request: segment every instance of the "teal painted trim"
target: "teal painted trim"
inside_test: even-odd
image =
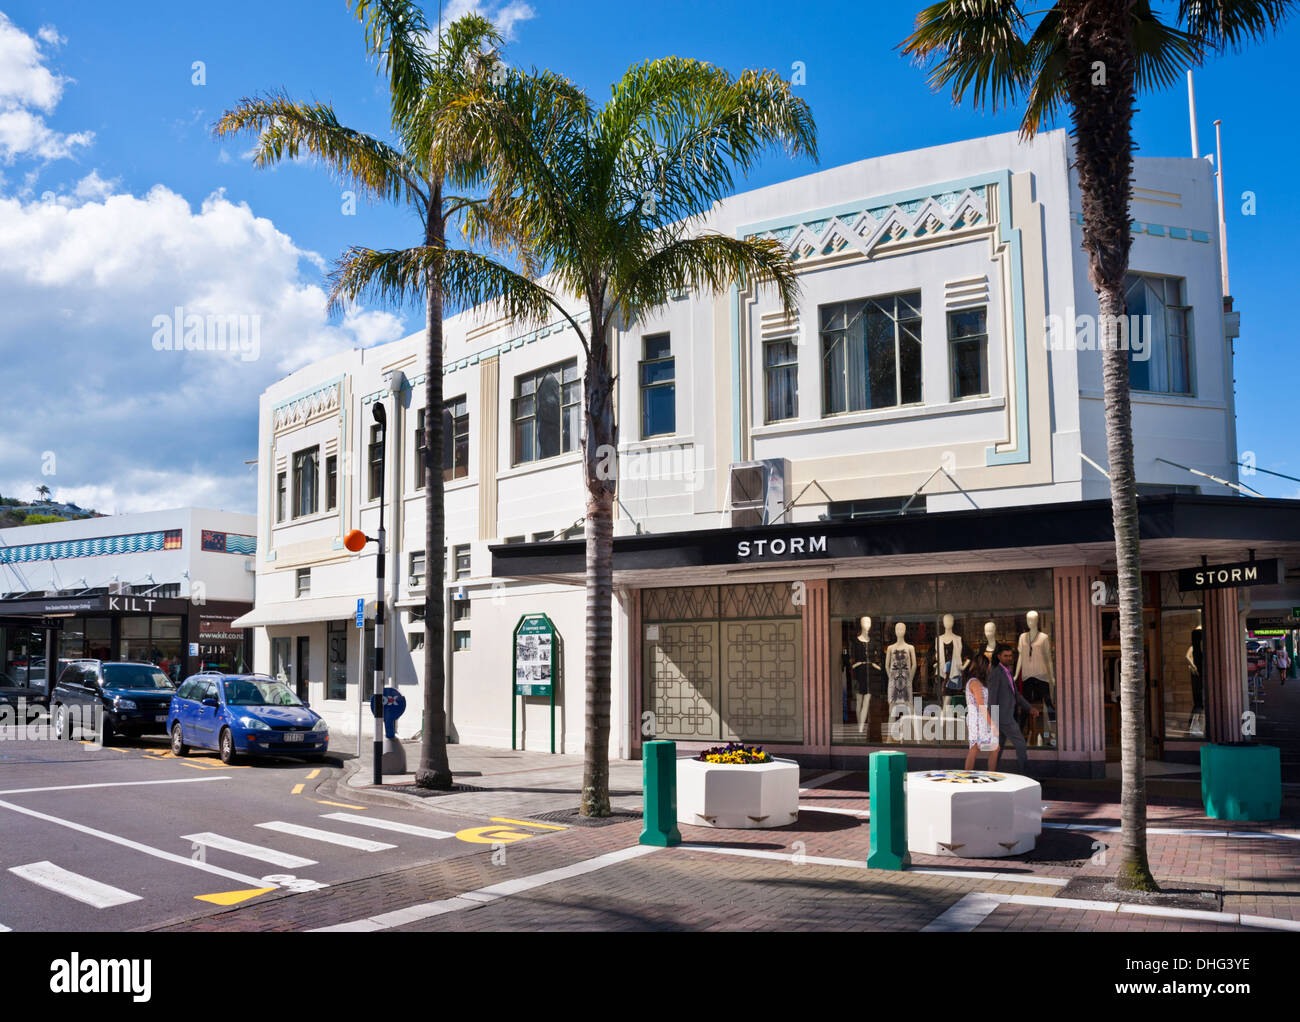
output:
[[[1129,225],[1133,234],[1145,234],[1156,237],[1166,237],[1178,240],[1188,240],[1200,243],[1209,243],[1211,239],[1211,233],[1202,230],[1133,220]],[[1076,225],[1083,226],[1083,217],[1081,212],[1072,212],[1069,217]]]
[[[799,213],[795,215],[744,225],[738,229],[738,236],[742,238],[750,234],[760,233],[786,227],[793,227],[814,221],[879,207],[927,198],[939,194],[987,185],[997,179],[996,175],[979,175],[910,189]],[[1009,171],[1000,172],[1009,175]]]
[[[294,403],[303,398],[337,384],[341,384],[347,377],[344,373],[330,380],[324,381],[277,403],[272,409],[273,417],[275,412]],[[342,403],[342,395],[339,402]]]
[[[743,461],[741,420],[742,398],[742,381],[740,367],[741,356],[739,323],[740,319],[740,298],[738,288],[733,284],[729,291],[731,346],[731,367],[733,402],[732,417],[733,441],[733,462]]]
[[[986,448],[986,466],[1024,464],[1030,462],[1027,384],[1027,330],[1024,294],[1022,233],[1020,229],[1011,227],[1010,174],[1009,169],[998,174],[999,212],[998,234],[1009,246],[1012,307],[1012,342],[1014,346],[1014,381],[1017,414],[1016,443],[1012,450],[999,452],[994,445]]]

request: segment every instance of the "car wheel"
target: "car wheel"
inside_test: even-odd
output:
[[[171,735],[171,751],[176,757],[186,756],[189,751],[189,746],[183,743],[182,736],[182,728],[179,722],[173,724]]]
[[[224,728],[221,733],[219,743],[219,755],[223,764],[229,765],[235,762],[237,755],[233,739],[233,735],[229,728]]]
[[[55,733],[56,739],[60,741],[71,739],[70,726],[70,722],[65,708],[61,703],[56,707],[55,720]]]

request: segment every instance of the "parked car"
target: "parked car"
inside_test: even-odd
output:
[[[184,757],[192,746],[217,750],[223,763],[230,764],[240,756],[292,756],[313,760],[323,759],[328,747],[328,729],[323,719],[302,702],[289,686],[267,675],[210,673],[192,676],[184,681],[173,698],[168,714],[172,753]]]
[[[150,663],[110,662],[91,659],[71,660],[63,669],[49,699],[56,737],[63,740],[75,737],[74,731],[100,730],[99,739],[106,744],[116,735],[136,737],[147,734],[167,734],[168,709],[175,690],[167,676],[156,666]]]

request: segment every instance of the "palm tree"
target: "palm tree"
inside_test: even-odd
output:
[[[506,73],[492,48],[501,38],[488,20],[469,13],[438,33],[436,50],[426,44],[432,34],[419,5],[409,0],[350,0],[353,13],[364,23],[368,52],[383,62],[389,81],[394,144],[341,125],[330,105],[295,102],[282,93],[244,99],[216,124],[218,136],[247,130],[259,133],[252,163],[261,168],[304,154],[314,157],[362,195],[402,203],[415,213],[423,231],[420,245],[400,251],[350,247],[332,271],[331,311],[364,296],[400,304],[415,299],[425,302],[426,388],[424,463],[426,502],[426,556],[424,718],[417,785],[446,790],[452,781],[446,748],[444,586],[445,523],[443,481],[443,315],[445,302],[470,307],[492,300],[498,312],[526,322],[543,317],[548,306],[545,292],[523,276],[483,254],[446,245],[448,229],[478,200],[448,193],[448,187],[471,186],[482,179],[486,165],[454,132],[439,130],[441,109],[467,90],[489,91]]]
[[[548,272],[547,283],[557,293],[578,298],[587,307],[586,327],[556,304],[576,332],[585,356],[583,395],[586,565],[585,758],[581,813],[587,816],[609,815],[608,750],[610,723],[613,505],[617,487],[617,431],[610,333],[617,323],[630,323],[688,288],[718,293],[733,285],[750,288],[770,281],[788,311],[798,296],[795,272],[782,248],[772,240],[740,239],[700,229],[711,206],[732,192],[735,175],[745,173],[771,148],[816,157],[815,128],[807,106],[775,72],[745,72],[737,77],[701,61],[669,58],[634,65],[614,87],[609,102],[597,111],[589,103],[543,106],[510,88],[497,98],[481,93],[455,102],[448,115],[494,165],[490,219],[475,208],[468,217],[472,236],[503,246],[502,224],[515,230],[524,262],[534,273]]]
[[[46,485],[42,484],[37,489],[38,494],[43,502],[48,502],[48,499],[51,492],[50,488]]]
[[[955,104],[970,92],[975,105],[993,108],[1025,101],[1020,136],[1030,138],[1063,105],[1068,106],[1082,206],[1082,242],[1089,261],[1089,276],[1099,300],[1107,447],[1116,551],[1121,649],[1121,859],[1116,880],[1122,888],[1157,890],[1146,858],[1145,695],[1142,636],[1142,592],[1127,350],[1117,344],[1119,316],[1126,314],[1124,284],[1131,242],[1130,207],[1135,93],[1168,87],[1188,68],[1200,65],[1210,53],[1268,37],[1291,11],[1293,0],[1179,0],[1172,18],[1160,19],[1147,0],[1060,0],[1042,11],[1024,14],[1012,0],[944,0],[923,9],[902,49],[930,67],[929,83],[936,89],[950,86]]]

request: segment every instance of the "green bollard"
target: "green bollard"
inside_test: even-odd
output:
[[[868,868],[903,870],[911,864],[907,844],[906,811],[904,784],[907,762],[905,753],[892,751],[871,753],[869,763],[870,820],[870,851],[867,861]]]
[[[644,743],[642,747],[643,763],[643,817],[644,827],[639,838],[639,844],[663,847],[681,844],[681,836],[677,824],[676,761],[676,746],[674,741],[657,740]]]

